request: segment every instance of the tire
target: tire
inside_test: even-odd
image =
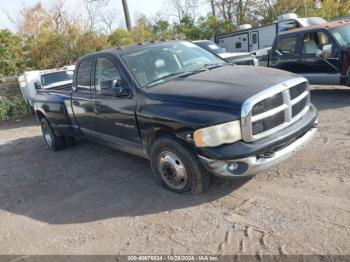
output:
[[[62,149],[65,145],[65,141],[63,136],[57,136],[54,132],[48,120],[44,118],[43,117],[40,121],[43,137],[49,149],[53,151],[57,151]]]
[[[197,157],[192,151],[187,144],[171,136],[164,136],[156,140],[152,146],[150,152],[150,158],[151,166],[155,180],[169,190],[176,193],[183,194],[200,194],[206,190],[209,186],[209,174],[201,164]]]

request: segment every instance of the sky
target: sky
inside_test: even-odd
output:
[[[35,5],[36,3],[41,2],[45,6],[51,6],[57,0],[0,0],[0,29],[7,28],[14,31],[15,29],[14,25],[8,20],[8,15],[15,18],[21,8],[25,7],[30,7]],[[155,16],[159,12],[164,11],[167,6],[167,0],[128,0],[129,10],[131,17],[132,23],[140,14],[144,14],[148,16]],[[74,13],[81,14],[85,13],[83,2],[83,0],[63,0],[67,9],[68,10]],[[117,10],[118,16],[117,26],[125,26],[123,15],[123,10],[121,0],[109,0],[108,8],[111,8]],[[201,0],[197,11],[198,15],[206,15],[209,11],[209,5],[206,0]]]

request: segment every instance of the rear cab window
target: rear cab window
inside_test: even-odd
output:
[[[298,39],[297,35],[289,35],[287,36],[280,36],[277,41],[275,50],[281,55],[294,55],[296,51],[297,45],[297,39]]]
[[[79,92],[90,92],[91,88],[91,79],[92,61],[93,61],[92,58],[87,59],[83,60],[82,60],[79,65],[79,67],[77,71],[76,84],[76,91]]]

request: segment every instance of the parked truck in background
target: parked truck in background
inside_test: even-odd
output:
[[[38,89],[49,89],[53,88],[58,89],[67,89],[71,90],[72,81],[75,67],[74,64],[70,66],[66,66],[58,69],[42,70],[28,71],[19,76],[18,80],[21,92],[24,99],[32,109],[32,99],[36,94]]]
[[[317,110],[310,102],[310,94],[307,80],[288,72],[262,67],[232,65],[206,50],[186,41],[170,41],[123,47],[104,51],[84,56],[79,60],[74,73],[72,91],[57,90],[41,91],[33,99],[34,110],[42,128],[43,136],[49,148],[53,150],[62,149],[77,136],[83,136],[91,140],[149,159],[155,180],[170,190],[179,193],[199,194],[209,186],[209,173],[226,178],[250,176],[263,171],[287,159],[310,141],[316,132]]]
[[[304,28],[294,30],[282,33],[277,36],[267,58],[267,66],[292,72],[301,75],[308,79],[310,83],[315,84],[338,85],[343,85],[350,86],[350,20],[340,20]],[[260,64],[266,64],[262,60]]]
[[[223,48],[219,47],[218,45],[213,42],[209,40],[195,40],[197,41],[193,41],[193,43],[207,50],[208,51],[217,55],[228,62],[233,64],[240,65],[251,65],[258,66],[259,64],[259,60],[253,54],[244,52],[228,52]]]

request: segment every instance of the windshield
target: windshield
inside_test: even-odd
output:
[[[172,42],[148,47],[141,50],[126,54],[122,56],[127,66],[140,85],[143,87],[147,87],[157,83],[160,83],[182,75],[187,75],[191,73],[196,73],[207,68],[211,68],[214,66],[226,65],[226,62],[217,57],[213,54],[189,42]]]
[[[332,34],[337,41],[341,46],[346,46],[350,45],[350,24],[349,24],[338,27],[334,28],[335,29],[330,30]]]
[[[58,82],[67,81],[72,81],[73,79],[73,77],[74,71],[70,70],[66,71],[62,71],[45,74],[41,75],[41,82],[42,86],[47,86]]]

